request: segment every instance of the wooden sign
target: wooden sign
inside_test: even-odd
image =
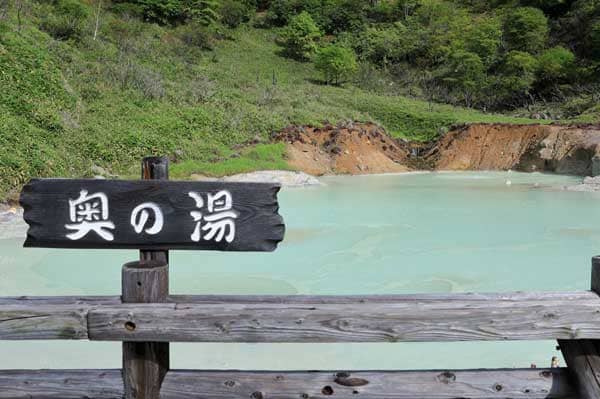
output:
[[[88,179],[33,179],[23,189],[20,200],[29,229],[24,247],[163,249],[182,249],[240,251],[273,251],[284,235],[283,219],[278,213],[277,193],[281,187],[275,184],[255,183],[239,183],[142,180],[135,181]]]

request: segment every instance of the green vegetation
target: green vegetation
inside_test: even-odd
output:
[[[309,59],[313,55],[317,48],[316,41],[321,37],[321,33],[318,27],[311,17],[311,15],[304,11],[299,14],[292,17],[282,33],[283,44],[288,55],[301,60]]]
[[[598,82],[598,10],[593,0],[577,0],[571,8],[541,8],[550,28],[539,29],[540,13],[529,9],[531,1],[514,8],[507,2],[420,0],[377,1],[339,0],[244,0],[147,0],[123,1],[93,0],[0,0],[0,199],[13,196],[31,176],[93,176],[100,166],[110,174],[136,176],[140,157],[151,154],[167,154],[173,159],[172,176],[183,179],[193,174],[221,175],[259,169],[286,169],[283,144],[269,143],[270,134],[290,124],[320,125],[326,121],[354,120],[379,122],[395,137],[417,140],[432,140],[454,124],[468,122],[539,122],[528,118],[535,112],[589,123],[600,120]],[[520,47],[520,41],[504,42],[509,14],[518,12],[523,14],[509,29],[524,25],[531,36],[540,38],[535,49]]]
[[[338,85],[344,79],[351,77],[357,71],[357,63],[355,54],[352,50],[342,47],[334,45],[329,45],[319,49],[315,57],[315,68],[324,74],[326,83],[331,83]]]
[[[525,108],[547,115],[562,116],[560,104],[585,95],[589,100],[600,91],[600,59],[599,55],[600,3],[596,0],[550,1],[511,0],[377,0],[368,2],[355,0],[300,1],[296,0],[270,0],[268,22],[273,26],[289,24],[298,13],[309,13],[326,36],[325,46],[332,42],[355,51],[364,69],[376,69],[381,76],[407,90],[396,90],[397,95],[419,93],[421,97],[433,101],[502,112],[509,112],[519,108]],[[530,58],[536,60],[535,70],[531,70]],[[367,82],[367,87],[372,88],[372,82]]]

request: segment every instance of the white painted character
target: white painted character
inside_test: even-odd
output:
[[[220,243],[223,239],[229,243],[233,241],[235,237],[235,219],[239,218],[238,212],[232,209],[233,203],[231,193],[225,190],[212,194],[207,194],[207,209],[208,213],[204,216],[199,210],[191,211],[190,214],[196,223],[195,228],[191,236],[192,241],[199,242],[201,238],[207,241],[213,240]],[[204,208],[204,199],[198,194],[191,191],[188,195],[195,200],[197,209]],[[204,220],[204,225],[201,224]]]
[[[147,202],[139,205],[132,211],[130,221],[131,224],[134,228],[135,232],[139,234],[143,231],[150,235],[158,234],[162,229],[164,222],[164,217],[160,208],[156,203],[151,202]],[[152,226],[145,228],[150,215],[150,210],[154,216],[154,222]]]
[[[75,231],[66,235],[66,237],[72,240],[78,240],[84,237],[91,231],[93,231],[106,241],[113,241],[114,237],[110,230],[116,227],[109,219],[108,200],[106,194],[101,192],[88,195],[88,190],[81,190],[78,198],[74,200],[69,199],[70,212],[69,212],[71,224],[66,224],[64,228]]]

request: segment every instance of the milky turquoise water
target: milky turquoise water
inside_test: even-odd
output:
[[[281,211],[287,226],[286,239],[275,253],[228,253],[171,251],[171,292],[184,294],[389,294],[443,292],[481,292],[527,290],[575,290],[589,288],[590,257],[600,253],[600,194],[562,191],[559,187],[579,182],[579,178],[553,175],[486,172],[482,173],[451,173],[324,178],[325,187],[282,190],[280,195]],[[466,343],[305,344],[172,344],[172,366],[178,368],[326,369],[447,368],[537,366],[547,366],[551,357],[556,354],[554,342],[522,342]],[[120,265],[137,257],[136,251],[111,251],[23,249],[19,229],[4,227],[0,242],[0,295],[116,295],[120,292]],[[0,368],[120,367],[120,344],[75,341],[15,342],[0,341]]]

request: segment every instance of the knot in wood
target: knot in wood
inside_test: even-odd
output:
[[[448,384],[452,383],[456,381],[456,376],[454,373],[447,371],[438,375],[437,379],[442,383],[447,384]]]
[[[550,378],[552,377],[552,373],[551,372],[546,370],[547,371],[543,371],[539,373],[540,376],[544,378]]]
[[[324,386],[321,392],[323,393],[321,394],[328,396],[333,395],[334,391],[332,387],[328,385],[326,386]]]
[[[368,380],[361,378],[352,377],[347,373],[338,373],[338,375],[335,379],[334,382],[338,384],[339,385],[350,387],[354,387],[367,385],[369,382]],[[347,376],[340,376],[340,374],[344,375],[345,374]]]

